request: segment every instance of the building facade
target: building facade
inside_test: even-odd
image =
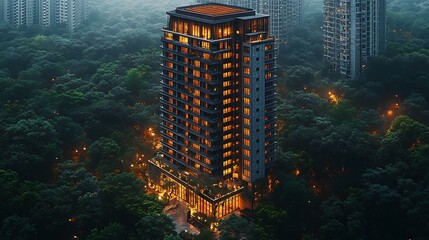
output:
[[[82,22],[87,19],[88,15],[88,4],[87,0],[55,0],[55,22],[58,24],[66,24],[68,28],[73,30]]]
[[[36,8],[36,1],[32,0],[4,0],[2,12],[3,12],[3,20],[9,23],[18,27],[22,25],[30,26],[38,22],[36,20],[37,13]]]
[[[35,24],[45,27],[51,26],[55,24],[65,24],[69,29],[74,30],[76,26],[88,18],[88,0],[5,0],[0,6],[2,10],[2,19],[5,21],[17,26],[29,26]]]
[[[259,13],[266,14],[270,16],[270,35],[274,36],[278,42],[286,42],[289,34],[291,30],[301,23],[302,17],[302,8],[303,0],[197,0],[197,3],[204,3],[213,2],[250,8],[255,9]]]
[[[362,71],[365,67],[369,58],[378,55],[385,50],[386,45],[385,0],[324,0],[324,23],[323,27],[324,39],[324,57],[330,66],[331,70],[336,73],[347,78],[355,79],[360,77]]]
[[[197,212],[218,218],[235,210],[241,206],[239,194],[245,185],[251,186],[259,179],[265,178],[265,171],[274,160],[275,132],[275,58],[274,39],[269,36],[269,16],[255,13],[252,9],[213,3],[178,8],[168,13],[169,19],[162,40],[162,59],[161,124],[162,146],[160,158],[152,161],[152,178],[158,186],[165,179],[175,183],[176,195],[194,206]]]

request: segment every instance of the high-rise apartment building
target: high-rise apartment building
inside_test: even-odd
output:
[[[68,29],[74,30],[77,25],[88,18],[88,4],[87,0],[55,0],[55,22],[58,24],[67,24]]]
[[[88,15],[88,4],[87,0],[4,0],[0,6],[2,10],[2,19],[7,22],[19,26],[23,25],[27,26],[35,24],[38,24],[44,27],[50,26],[54,24],[66,24],[68,28],[72,30],[83,21],[87,19]]]
[[[297,26],[301,22],[302,14],[302,0],[258,0],[258,11],[261,13],[270,15],[271,19],[271,23],[270,27],[273,36],[276,36],[276,38],[283,42],[287,41],[288,36],[291,30]]]
[[[159,159],[150,160],[149,174],[152,182],[159,186],[166,182],[175,183],[172,189],[179,198],[189,203],[197,212],[218,218],[230,213],[240,207],[240,192],[244,186],[251,186],[259,179],[264,179],[267,167],[271,165],[274,159],[275,131],[275,59],[274,39],[269,36],[269,16],[255,13],[252,9],[213,3],[181,7],[168,13],[168,25],[163,29],[164,35],[162,39],[161,122],[162,147]]]
[[[39,24],[44,27],[47,27],[53,25],[55,22],[55,0],[40,0],[39,9]]]
[[[3,0],[2,10],[3,14],[3,20],[18,27],[19,26],[24,25],[29,26],[37,23],[36,18],[37,14],[36,7],[36,0]]]
[[[359,77],[367,62],[369,57],[376,56],[381,52],[385,50],[386,43],[385,14],[385,0],[324,0],[324,24],[323,28],[324,36],[324,57],[331,67],[332,71],[348,78],[355,79]]]
[[[197,3],[204,3],[213,2],[250,8],[255,9],[259,13],[266,14],[270,16],[270,35],[274,36],[279,42],[286,42],[291,29],[295,27],[301,22],[302,14],[302,0],[197,0]]]

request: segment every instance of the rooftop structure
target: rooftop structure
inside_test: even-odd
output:
[[[233,14],[247,12],[252,11],[248,9],[234,7],[226,5],[215,5],[211,4],[213,5],[200,5],[187,7],[178,9],[180,11],[186,11],[199,14],[215,17],[218,16],[225,16]]]
[[[290,30],[299,25],[301,21],[302,11],[302,0],[196,0],[197,3],[207,3],[211,2],[231,5],[254,9],[257,13],[266,14],[270,16],[270,35],[275,37],[279,42],[286,41],[290,32]]]

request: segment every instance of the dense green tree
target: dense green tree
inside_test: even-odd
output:
[[[229,218],[219,221],[219,225],[218,229],[220,233],[220,240],[232,240],[247,239],[251,240],[255,239],[270,239],[261,227],[249,221],[234,214],[232,214]]]
[[[166,237],[170,235],[175,235],[175,227],[171,219],[166,216],[165,214],[161,213],[148,213],[137,222],[135,226],[136,228],[136,237],[139,239],[145,239],[162,240]]]
[[[35,229],[34,225],[30,223],[28,219],[14,215],[5,219],[2,223],[0,230],[0,234],[4,240],[26,240],[35,239],[37,235],[36,229]]]
[[[96,228],[92,230],[87,239],[90,240],[125,240],[127,239],[127,235],[126,231],[123,226],[117,223],[113,223],[109,225],[100,230]]]

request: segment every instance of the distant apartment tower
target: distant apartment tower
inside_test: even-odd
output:
[[[37,23],[36,18],[37,11],[36,10],[36,0],[3,0],[2,10],[3,14],[3,20],[9,23],[18,27],[22,25],[29,26],[33,25],[33,24]]]
[[[80,23],[88,18],[88,4],[87,0],[4,0],[0,6],[2,10],[2,19],[5,21],[18,26],[23,26],[21,25],[29,26],[34,24],[38,24],[44,27],[51,26],[55,24],[66,24],[69,29],[73,30]]]
[[[355,79],[360,77],[362,71],[365,67],[369,57],[378,55],[385,50],[386,44],[385,0],[324,0],[324,23],[323,27],[324,41],[324,59],[330,64],[331,70],[347,78]]]
[[[56,23],[61,24],[67,24],[68,29],[74,30],[78,24],[79,24],[88,18],[88,4],[87,0],[55,0],[55,19]]]
[[[259,13],[266,14],[270,16],[270,34],[276,38],[279,42],[283,42],[287,41],[290,30],[297,26],[301,22],[302,14],[302,8],[303,0],[197,0],[197,3],[204,3],[213,2],[239,6],[244,7],[251,8],[255,10]]]
[[[261,13],[270,15],[271,19],[270,26],[271,31],[273,36],[277,36],[276,37],[279,41],[286,42],[291,30],[301,23],[302,17],[302,0],[258,0],[257,10]]]
[[[266,169],[274,162],[275,149],[275,69],[275,39],[269,36],[269,16],[255,13],[252,9],[213,3],[181,7],[168,13],[169,19],[162,38],[161,107],[161,126],[162,144],[160,160],[151,160],[150,169],[153,182],[160,185],[167,180],[174,183],[174,191],[179,198],[189,203],[197,212],[218,218],[240,208],[240,191],[247,185],[252,186],[257,180],[266,178]]]
[[[47,27],[53,25],[55,22],[55,0],[40,0],[39,9],[39,24],[44,27]]]

